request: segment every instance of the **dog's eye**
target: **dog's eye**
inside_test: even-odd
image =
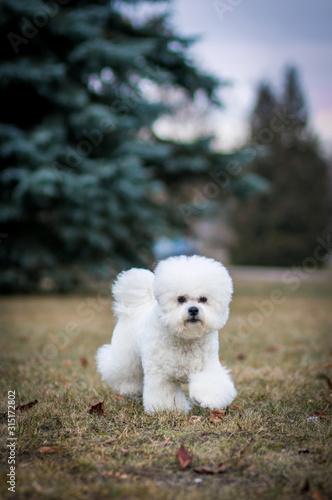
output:
[[[179,303],[183,303],[186,302],[186,298],[183,296],[179,296],[177,300],[178,300]]]
[[[202,303],[207,302],[207,298],[203,296],[201,298],[200,296],[199,302],[204,302]]]

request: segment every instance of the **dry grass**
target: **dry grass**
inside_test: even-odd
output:
[[[219,425],[209,423],[209,411],[196,408],[188,416],[165,414],[152,417],[144,414],[141,403],[117,397],[101,380],[95,369],[94,356],[96,348],[110,339],[113,321],[109,306],[104,295],[89,297],[23,297],[1,298],[1,411],[6,412],[7,390],[16,390],[16,406],[38,399],[38,404],[16,415],[16,494],[8,492],[6,483],[8,470],[6,447],[8,434],[6,418],[1,421],[1,436],[2,474],[0,493],[2,498],[29,499],[97,499],[121,498],[172,499],[179,496],[185,500],[208,499],[239,500],[262,499],[328,499],[332,494],[331,469],[331,420],[327,418],[307,419],[315,410],[331,414],[331,393],[326,376],[331,376],[331,301],[332,291],[329,286],[304,283],[296,292],[274,285],[238,281],[229,321],[221,337],[221,357],[232,370],[238,392],[235,403],[243,408],[243,412],[231,409]],[[194,457],[188,468],[180,472],[175,454],[181,442]],[[226,462],[227,470],[219,475],[205,475],[194,472],[195,466],[216,466],[219,462]],[[281,289],[281,303],[261,317],[257,313],[264,307],[268,310],[271,293],[276,287]],[[106,417],[86,413],[89,405],[105,399]],[[59,449],[51,454],[37,451],[42,446],[52,446]],[[86,367],[80,358],[86,358],[88,363]],[[251,328],[249,321],[258,325]]]

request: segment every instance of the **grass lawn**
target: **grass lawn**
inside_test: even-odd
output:
[[[309,499],[320,500],[332,498],[331,441],[331,381],[332,352],[331,337],[332,311],[332,290],[329,285],[304,282],[296,291],[284,285],[237,281],[230,318],[220,337],[220,358],[231,368],[238,394],[233,406],[220,423],[210,423],[210,411],[195,407],[189,415],[173,414],[145,415],[140,402],[122,398],[101,382],[94,361],[96,348],[110,340],[113,322],[106,289],[87,296],[12,297],[0,298],[1,448],[1,474],[0,497],[18,499],[174,499],[234,500],[267,499]],[[16,407],[38,400],[37,404],[16,412],[14,436],[9,435],[6,397],[14,395]],[[189,466],[181,471],[175,454],[182,443],[193,459]],[[10,466],[7,461],[11,457],[15,463],[15,493],[8,491]],[[104,399],[105,416],[87,413],[90,405]],[[193,470],[203,466],[213,468],[222,462],[226,469],[217,474],[206,474]]]

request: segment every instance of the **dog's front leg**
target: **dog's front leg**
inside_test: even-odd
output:
[[[180,385],[172,381],[145,374],[143,392],[143,404],[146,412],[152,414],[161,411],[177,411],[188,412],[190,409],[190,405],[181,390]]]
[[[236,395],[236,390],[232,380],[227,370],[218,363],[212,363],[209,367],[202,371],[194,373],[189,376],[189,395],[192,402],[202,407],[208,408],[212,410],[225,408],[232,402]]]

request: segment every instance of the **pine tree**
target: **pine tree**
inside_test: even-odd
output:
[[[279,98],[273,97],[272,89],[262,85],[259,91],[251,122],[251,133],[250,142],[256,144],[256,155],[250,167],[250,171],[266,179],[270,188],[266,191],[238,202],[234,217],[234,222],[237,232],[237,240],[232,250],[233,262],[241,264],[284,266],[301,265],[306,258],[312,256],[317,245],[316,239],[323,234],[328,224],[327,187],[328,166],[319,152],[319,146],[308,125],[308,112],[296,69],[290,67],[286,72],[284,87]]]
[[[270,120],[274,110],[276,106],[276,99],[274,95],[273,91],[270,86],[267,82],[263,82],[258,88],[257,95],[257,101],[253,110],[250,120],[251,140],[255,137],[261,144],[264,140],[262,134],[266,128],[270,128]]]
[[[133,5],[139,7],[142,2],[106,0],[0,0],[0,23],[2,35],[0,70],[0,84],[3,103],[0,128],[0,187],[1,191],[0,230],[3,236],[0,247],[1,268],[0,290],[29,290],[47,286],[60,290],[66,290],[90,276],[108,279],[111,267],[123,268],[133,265],[146,265],[151,257],[151,248],[156,235],[161,234],[172,224],[182,224],[181,218],[174,210],[168,190],[172,183],[209,168],[206,158],[206,141],[185,145],[160,140],[154,135],[152,126],[158,116],[171,110],[168,106],[151,98],[153,87],[182,88],[192,100],[197,90],[204,91],[211,103],[217,103],[215,92],[219,83],[216,79],[200,72],[188,59],[187,50],[193,40],[176,35],[170,27],[167,14],[160,14],[140,20],[128,9]]]

